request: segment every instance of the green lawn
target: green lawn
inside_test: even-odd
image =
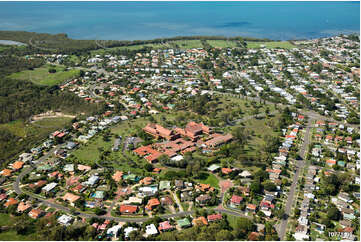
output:
[[[27,46],[23,46],[11,45],[1,45],[0,43],[0,51],[1,51],[12,48],[12,47],[14,48],[21,49],[19,48],[24,48]]]
[[[166,48],[170,48],[170,46],[169,45],[155,44],[143,44],[139,45],[134,45],[128,46],[116,47],[104,49],[100,49],[92,51],[90,52],[94,55],[99,54],[104,54],[108,52],[120,50],[126,50],[124,49],[133,50],[137,50],[141,49],[145,47],[151,47],[154,49]]]
[[[78,69],[74,69],[66,71],[64,70],[64,66],[59,66],[59,65],[55,67],[56,71],[56,73],[49,73],[49,69],[52,66],[48,65],[44,65],[44,66],[37,68],[33,70],[27,70],[11,74],[9,77],[14,79],[25,80],[29,80],[36,84],[43,85],[47,85],[49,86],[59,84],[66,80],[73,78],[79,75],[80,71]]]
[[[0,241],[28,241],[35,240],[35,234],[24,235],[20,235],[18,234],[14,231],[10,230],[11,231],[1,232],[0,235]]]
[[[54,118],[44,118],[40,120],[34,122],[33,126],[51,127],[63,127],[71,122],[72,118],[70,117],[58,117]]]
[[[12,225],[15,220],[15,219],[8,214],[0,213],[0,226],[7,226]]]
[[[231,47],[229,48],[236,47],[237,47],[237,42],[235,41],[219,40],[207,40],[207,41],[212,47],[219,48],[226,48]]]
[[[101,159],[99,157],[101,153],[98,148],[102,148],[105,151],[111,149],[113,142],[112,142],[114,138],[112,138],[111,141],[107,141],[109,142],[104,141],[101,135],[97,135],[97,136],[90,140],[85,144],[78,149],[71,153],[81,161],[87,162],[91,162],[92,163]]]
[[[169,45],[173,46],[178,45],[178,48],[185,49],[200,48],[204,47],[203,46],[200,40],[178,40],[176,41],[172,41],[168,42],[169,44]]]
[[[261,48],[261,45],[265,45],[266,48],[279,48],[290,49],[298,47],[294,45],[287,41],[273,41],[271,42],[247,42],[247,47],[250,48]]]
[[[74,55],[70,55],[68,58],[69,61],[73,61],[75,63],[79,63],[80,62],[80,58],[78,56]]]
[[[244,114],[244,116],[253,115],[254,107],[251,105],[252,101],[235,97],[229,96],[221,96],[220,94],[219,98],[221,103],[218,104],[217,108],[221,109],[219,110],[220,112],[224,111],[228,112],[231,110],[235,110],[240,108]],[[275,110],[274,105],[262,104],[261,104],[259,109],[259,113],[264,113],[266,109],[267,106],[270,112],[271,112]],[[259,102],[255,104],[259,105]]]
[[[239,219],[239,217],[228,214],[227,215],[227,219],[229,223],[230,226],[234,229],[236,228],[236,224],[238,219]]]
[[[15,231],[11,230],[4,232],[0,232],[0,241],[15,241],[34,240],[34,234],[26,235],[27,236],[22,235],[18,235]],[[12,226],[16,221],[16,219],[8,214],[0,213],[0,227],[3,226]]]
[[[189,205],[190,207],[189,203],[185,202],[181,202],[181,205],[184,211],[188,211]]]
[[[2,51],[6,49],[9,49],[10,47],[11,46],[0,45],[0,51]]]
[[[212,187],[219,188],[219,181],[216,177],[216,176],[210,173],[208,173],[202,172],[201,175],[201,179],[197,179],[197,182],[204,184],[208,184],[212,186]]]

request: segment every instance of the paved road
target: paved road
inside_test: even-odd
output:
[[[304,135],[304,140],[301,147],[299,151],[299,154],[302,159],[297,161],[297,166],[296,171],[293,177],[293,180],[289,191],[285,208],[285,218],[283,218],[277,228],[278,228],[278,232],[280,240],[284,240],[284,237],[286,233],[288,223],[288,219],[290,215],[292,210],[292,206],[294,203],[294,198],[300,174],[302,171],[305,165],[304,156],[305,158],[306,151],[310,143],[310,131],[313,121],[313,119],[309,119],[306,127],[306,131]]]
[[[34,168],[35,164],[33,164],[31,166],[24,170],[17,176],[16,180],[13,185],[13,187],[15,191],[17,194],[21,194],[22,192],[20,188],[20,183],[24,176],[30,173]],[[62,146],[60,144],[50,150],[47,154],[43,156],[39,159],[36,162],[36,164],[39,164],[43,162],[59,148]]]
[[[177,195],[173,192],[169,190],[168,190],[172,196],[176,203],[180,211],[182,212],[184,211],[180,201]]]

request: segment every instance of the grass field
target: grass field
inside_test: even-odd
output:
[[[80,62],[80,58],[78,56],[74,55],[70,55],[69,58],[69,60],[74,62],[75,63],[79,63]]]
[[[16,241],[33,240],[35,239],[33,235],[35,234],[25,235],[27,236],[22,235],[18,235],[15,231],[11,230],[4,232],[0,232],[0,241]],[[0,213],[0,227],[3,226],[9,226],[13,225],[16,221],[16,219],[8,214]]]
[[[217,108],[221,109],[218,111],[229,111],[232,109],[236,109],[240,108],[244,114],[245,115],[253,115],[253,111],[254,109],[251,104],[253,102],[250,100],[248,100],[230,96],[220,96],[220,101],[223,102],[219,104]],[[263,103],[259,109],[259,113],[264,113],[266,109],[266,107],[268,107],[270,112],[272,112],[275,110],[274,105],[264,104]],[[259,105],[259,102],[255,104]]]
[[[24,122],[20,120],[16,120],[8,123],[2,124],[0,124],[0,128],[4,128],[8,130],[13,134],[20,137],[26,137],[27,131],[26,132],[27,127],[26,127]]]
[[[208,184],[212,186],[212,187],[219,188],[219,180],[212,174],[210,173],[206,173],[204,172],[200,174],[201,178],[202,179],[197,179],[197,180],[199,183]]]
[[[47,85],[49,86],[58,84],[68,79],[70,79],[79,75],[80,71],[76,69],[74,69],[66,71],[64,70],[64,66],[59,66],[59,65],[55,67],[56,71],[56,73],[49,73],[48,69],[52,67],[49,65],[44,65],[44,66],[37,68],[33,70],[27,70],[11,74],[9,77],[15,79],[31,81],[36,84],[43,85]]]
[[[204,47],[203,46],[200,40],[178,40],[176,41],[171,41],[167,43],[171,46],[179,45],[178,46],[180,47],[178,48],[185,49],[200,48]]]
[[[144,47],[151,47],[155,49],[168,48],[175,48],[177,47],[183,49],[202,48],[203,46],[200,40],[174,40],[176,41],[171,41],[167,42],[164,44],[146,44],[127,46],[117,47],[105,49],[102,49],[91,51],[92,54],[103,54],[109,51],[123,50],[125,49],[134,50],[138,50]],[[234,41],[218,40],[207,40],[207,41],[211,46],[221,48],[232,47],[236,47],[237,45],[238,44]]]
[[[44,128],[62,127],[63,127],[67,124],[69,124],[72,119],[73,118],[67,117],[57,117],[55,118],[44,118],[40,120],[34,122],[33,125],[38,127],[40,126]]]
[[[88,161],[92,162],[96,161],[96,162],[100,160],[99,156],[101,153],[98,148],[103,148],[103,150],[110,150],[112,146],[113,142],[112,142],[114,138],[107,142],[103,140],[102,136],[96,136],[96,137],[87,142],[86,144],[82,146],[78,149],[71,153],[81,161]]]
[[[90,52],[94,55],[99,54],[99,55],[104,54],[108,52],[120,50],[126,50],[124,49],[133,50],[137,50],[141,49],[145,47],[151,47],[155,49],[164,48],[170,48],[170,45],[154,44],[144,44],[140,45],[134,45],[128,46],[116,47],[104,49],[100,49],[92,51]]]
[[[19,48],[24,48],[27,46],[23,46],[9,45],[1,45],[0,43],[0,51],[1,51],[12,48],[12,47],[14,48],[21,49]]]
[[[250,48],[261,48],[261,45],[263,45],[267,48],[279,48],[290,49],[298,47],[294,45],[287,41],[274,41],[272,42],[247,42],[247,47]]]
[[[0,235],[0,241],[30,241],[35,240],[35,234],[25,235],[20,235],[15,232],[17,231],[14,231],[10,230],[12,231],[1,232]]]
[[[13,224],[15,220],[15,219],[8,214],[0,213],[0,226],[8,226]]]
[[[227,219],[229,223],[229,224],[234,230],[236,227],[236,223],[238,219],[238,217],[236,216],[232,216],[234,215],[227,214]]]
[[[0,51],[2,51],[6,49],[9,49],[10,47],[11,46],[0,45]]]
[[[13,134],[20,137],[25,137],[23,138],[30,136],[34,134],[40,135],[43,134],[47,134],[53,130],[57,129],[62,128],[67,124],[70,124],[71,119],[73,118],[62,117],[59,117],[55,118],[45,118],[41,120],[34,122],[34,124],[26,124],[24,121],[18,120],[3,124],[0,124],[0,128],[4,128],[11,132]]]
[[[237,47],[237,42],[233,41],[221,40],[207,40],[207,41],[212,47],[219,48],[228,48]]]

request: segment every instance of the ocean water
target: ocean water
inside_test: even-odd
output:
[[[280,40],[315,38],[329,36],[344,33],[360,33],[360,2],[355,2],[0,2],[0,30],[20,30],[50,33],[67,33],[69,37],[80,39],[91,39],[137,40],[165,37],[201,35],[234,36],[241,36],[265,38]]]

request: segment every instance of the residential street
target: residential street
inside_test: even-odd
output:
[[[290,189],[288,193],[287,200],[285,208],[285,216],[277,226],[277,230],[279,235],[280,240],[284,240],[285,235],[287,230],[289,216],[291,216],[291,212],[293,208],[294,200],[295,196],[295,192],[298,184],[300,173],[302,173],[303,169],[305,165],[304,156],[305,158],[306,151],[310,143],[310,131],[313,121],[313,119],[309,119],[306,128],[305,126],[306,131],[304,135],[304,139],[301,147],[299,151],[299,154],[302,159],[298,160],[295,173],[293,177],[293,180]]]

